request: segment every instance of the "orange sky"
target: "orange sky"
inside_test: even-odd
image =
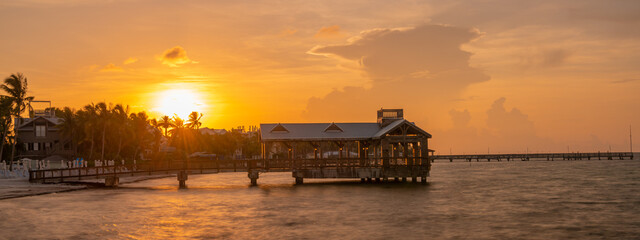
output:
[[[405,116],[433,134],[432,148],[445,153],[498,152],[594,151],[625,151],[629,149],[629,124],[640,130],[640,14],[639,1],[538,1],[527,3],[515,1],[298,1],[95,1],[26,0],[0,2],[0,76],[22,71],[28,78],[30,91],[38,100],[50,100],[58,107],[69,106],[78,108],[87,103],[103,101],[130,104],[135,111],[146,110],[157,116],[167,109],[203,111],[204,126],[216,128],[228,128],[265,122],[348,122],[375,121],[375,111],[380,108],[405,108]]]

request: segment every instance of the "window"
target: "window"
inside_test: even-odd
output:
[[[39,143],[33,143],[33,149],[34,151],[38,151],[39,149]]]
[[[398,117],[397,112],[383,112],[383,117],[386,118],[396,118]]]
[[[36,137],[45,137],[46,135],[46,126],[44,125],[36,125]]]

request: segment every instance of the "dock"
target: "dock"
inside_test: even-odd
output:
[[[108,166],[69,168],[59,169],[29,170],[29,182],[40,183],[51,183],[74,182],[85,180],[103,179],[106,186],[117,186],[121,177],[129,177],[176,174],[180,187],[185,187],[189,175],[206,174],[214,174],[230,172],[246,172],[252,184],[256,186],[260,173],[273,172],[291,172],[297,184],[302,184],[304,178],[358,178],[363,182],[385,182],[391,179],[398,181],[406,181],[410,179],[414,182],[426,183],[431,164],[428,158],[405,158],[399,159],[389,158],[376,160],[357,158],[334,158],[330,159],[274,159],[226,160],[207,160],[151,162],[133,165],[131,164]]]
[[[529,161],[533,160],[540,161],[546,161],[565,160],[569,161],[576,160],[623,160],[627,159],[630,160],[634,157],[632,152],[599,152],[581,153],[575,152],[577,153],[536,153],[514,154],[476,154],[454,155],[432,155],[431,158],[432,162],[437,160],[442,161],[447,161],[451,162],[456,161],[464,161],[468,162],[475,161],[477,162],[482,161]]]

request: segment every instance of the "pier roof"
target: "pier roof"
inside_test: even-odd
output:
[[[430,138],[431,135],[418,127],[414,124],[404,119],[399,119],[383,127],[377,123],[282,123],[260,124],[261,134],[262,141],[338,141],[378,139],[391,132],[397,129],[405,124],[411,127],[415,132]]]
[[[277,124],[260,124],[262,140],[290,140],[303,141],[326,140],[361,140],[370,138],[381,129],[377,123],[281,123]]]

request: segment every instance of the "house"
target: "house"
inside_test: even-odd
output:
[[[213,129],[206,127],[198,129],[198,130],[201,134],[214,135],[221,135],[226,133],[227,131],[224,129]]]
[[[74,153],[70,138],[63,137],[58,129],[58,125],[62,123],[62,119],[55,116],[55,112],[51,106],[51,101],[34,101],[32,102],[48,103],[50,107],[43,109],[35,109],[30,112],[30,117],[20,119],[16,118],[14,124],[15,129],[18,134],[18,146],[23,146],[17,149],[19,157],[26,157],[34,159],[40,159],[54,155],[58,155],[66,157],[71,157]]]

